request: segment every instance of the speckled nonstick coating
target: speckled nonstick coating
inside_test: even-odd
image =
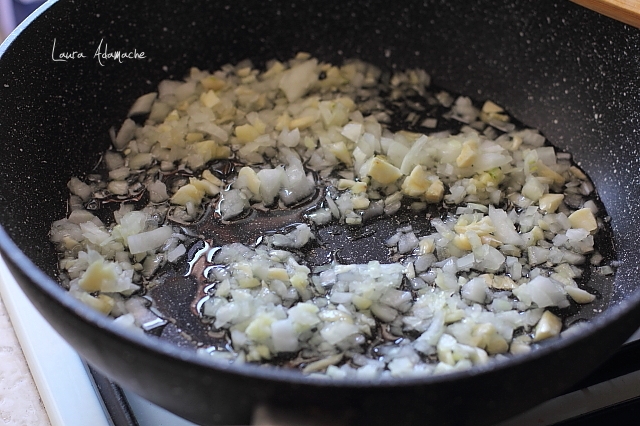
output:
[[[21,27],[0,49],[0,224],[0,249],[26,293],[55,328],[90,363],[117,382],[157,404],[200,424],[248,423],[255,404],[261,402],[292,407],[346,410],[353,424],[488,424],[522,411],[559,393],[591,371],[618,347],[640,324],[640,294],[637,282],[640,248],[638,235],[640,162],[639,31],[566,2],[506,0],[397,2],[276,2],[144,1],[100,0],[88,2],[59,0]],[[109,321],[67,295],[55,282],[56,256],[46,236],[51,222],[66,215],[66,183],[71,176],[88,172],[109,143],[108,128],[120,125],[132,101],[166,78],[182,78],[192,65],[213,70],[225,63],[251,58],[257,63],[272,58],[287,59],[300,49],[335,63],[354,56],[387,68],[424,67],[439,86],[480,99],[493,99],[526,124],[540,129],[556,146],[569,151],[592,178],[612,220],[617,255],[620,263],[607,311],[595,316],[589,328],[580,334],[554,341],[537,351],[497,364],[444,376],[377,382],[320,382],[289,371],[277,371],[250,365],[222,367],[163,341],[138,341],[109,325]],[[147,59],[99,62],[92,56],[102,39],[111,50],[143,50]],[[54,62],[51,57],[54,38],[58,51],[83,51],[88,58]]]

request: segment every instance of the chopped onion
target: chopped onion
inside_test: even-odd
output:
[[[130,109],[128,115],[130,117],[136,115],[146,114],[150,112],[153,104],[156,99],[158,94],[156,92],[152,92],[147,94],[143,95],[136,100]]]
[[[185,262],[189,274],[206,285],[196,307],[208,325],[231,342],[232,349],[206,348],[201,351],[229,362],[264,362],[282,356],[303,362],[303,373],[336,379],[418,376],[456,371],[529,350],[531,342],[557,336],[563,323],[544,309],[594,301],[595,296],[578,286],[587,259],[599,274],[613,274],[615,264],[603,265],[604,258],[596,252],[594,234],[606,224],[586,174],[570,163],[570,155],[556,152],[536,130],[524,128],[495,103],[487,100],[481,108],[468,97],[430,90],[428,74],[420,69],[395,73],[386,81],[377,67],[353,60],[336,67],[301,53],[286,63],[271,61],[263,73],[247,61],[212,72],[193,69],[184,81],[162,81],[156,92],[140,96],[129,111],[129,116],[149,115],[144,125],[127,117],[117,132],[111,131],[114,150],[106,151],[98,171],[68,181],[70,217],[52,223],[51,240],[60,252],[61,279],[73,296],[100,311],[118,318],[116,322],[149,330],[163,323],[134,292],[161,279],[168,263]],[[345,253],[325,253],[324,241],[338,226],[346,226],[347,238],[358,241],[361,225],[401,211],[428,220],[403,223],[369,241],[383,241],[390,253],[383,263],[339,264]],[[206,217],[232,227],[239,217],[251,228],[253,217],[272,214],[286,220],[286,207],[301,208],[298,223],[282,223],[259,236],[252,244],[202,242],[201,226],[172,227],[169,223],[194,224]],[[108,220],[91,209],[104,203],[121,202]],[[434,130],[453,120],[461,123],[459,132]],[[328,259],[322,266],[309,265],[309,256]],[[408,130],[391,131],[391,122],[408,124]]]
[[[164,226],[153,230],[140,233],[139,234],[131,235],[127,238],[129,249],[132,254],[137,254],[152,250],[164,244],[167,239],[172,235],[173,231],[170,226]]]

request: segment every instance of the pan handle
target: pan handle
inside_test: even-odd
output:
[[[571,0],[574,2],[604,15],[640,29],[640,0]]]
[[[334,414],[314,408],[283,408],[265,404],[260,404],[253,411],[252,421],[251,426],[347,426],[349,423],[349,413],[341,413],[341,415]]]

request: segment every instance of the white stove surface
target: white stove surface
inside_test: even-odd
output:
[[[85,364],[79,356],[57,333],[40,314],[27,298],[9,271],[4,261],[0,257],[0,292],[19,340],[52,426],[114,426],[97,391]],[[128,401],[135,414],[140,426],[194,426],[194,424],[172,414],[125,390]]]
[[[52,426],[114,426],[97,391],[85,364],[78,355],[49,325],[28,300],[8,270],[4,262],[0,257],[0,291],[33,376],[50,419]],[[632,373],[553,399],[519,416],[499,424],[498,426],[545,426],[640,396],[640,370]],[[194,426],[194,424],[176,416],[154,405],[124,388],[129,404],[140,426]],[[639,330],[632,339],[640,338]]]

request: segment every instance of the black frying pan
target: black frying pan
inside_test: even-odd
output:
[[[200,424],[248,423],[252,411],[258,403],[347,414],[353,424],[488,424],[512,415],[558,394],[604,361],[640,324],[640,295],[637,278],[640,261],[640,240],[637,236],[640,192],[640,77],[640,32],[565,1],[483,0],[477,2],[426,0],[422,2],[279,2],[140,1],[102,0],[89,2],[53,1],[5,42],[0,52],[0,145],[2,152],[0,174],[0,250],[28,296],[63,337],[97,369],[145,398]],[[49,223],[65,215],[67,179],[90,171],[109,142],[108,129],[119,126],[133,100],[152,89],[164,78],[182,78],[191,66],[210,69],[251,57],[257,65],[274,57],[285,60],[301,49],[329,62],[355,56],[386,68],[424,67],[441,87],[480,99],[492,99],[528,125],[538,128],[557,146],[573,153],[577,162],[590,175],[611,218],[619,267],[612,290],[605,295],[607,310],[595,316],[586,330],[505,362],[444,376],[381,382],[319,382],[289,371],[277,371],[250,365],[220,367],[186,349],[161,341],[141,342],[110,326],[110,321],[68,296],[56,283],[56,256],[48,240]],[[111,49],[144,51],[146,59],[98,62],[93,55],[102,39]],[[51,57],[54,38],[58,51],[81,51],[88,57],[55,63]]]

